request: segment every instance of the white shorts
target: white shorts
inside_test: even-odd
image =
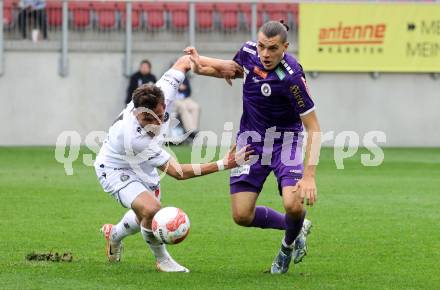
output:
[[[135,172],[129,169],[117,169],[106,167],[105,168],[95,167],[95,170],[99,181],[104,191],[110,194],[114,198],[123,206],[130,209],[132,203],[140,193],[147,191],[153,193],[156,198],[160,200],[160,186],[158,185],[153,187],[147,184],[138,177]]]

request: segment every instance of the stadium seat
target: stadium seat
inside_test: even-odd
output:
[[[269,3],[271,4],[266,3],[265,5],[264,3],[264,9],[266,12],[269,19],[269,20],[273,20],[277,21],[282,20],[287,24],[289,23],[289,4],[283,3]]]
[[[49,27],[51,27],[58,28],[62,26],[62,2],[60,1],[48,1],[46,7],[48,23]]]
[[[171,27],[177,30],[183,30],[188,28],[189,22],[188,11],[189,13],[189,4],[187,3],[168,3],[167,2],[166,7],[170,14],[171,18]]]
[[[155,3],[151,2],[149,3],[143,3],[142,6],[142,10],[146,12],[147,18],[146,25],[147,23],[147,28],[151,30],[157,29],[165,27],[165,7],[163,3]]]
[[[69,2],[69,10],[71,11],[72,15],[72,27],[75,28],[81,28],[81,29],[85,28],[89,26],[91,22],[90,15],[90,3],[88,2]]]
[[[242,3],[244,4],[240,4],[240,11],[243,13],[245,21],[246,28],[250,30],[251,29],[252,15],[252,9],[251,4],[250,4]],[[264,8],[262,3],[258,3],[260,4],[257,4],[257,28],[259,28],[263,23],[263,14]]]
[[[132,27],[133,29],[137,29],[141,27],[142,25],[142,7],[141,3],[137,2],[132,2],[131,7],[132,5]],[[116,7],[119,12],[121,16],[120,18],[121,20],[121,27],[125,28],[126,20],[126,3],[122,2],[117,2]]]
[[[196,24],[198,29],[201,30],[212,30],[214,21],[213,23],[214,4],[210,3],[197,3],[195,4],[196,16]]]
[[[237,30],[238,28],[238,17],[239,7],[238,3],[220,3],[216,5],[217,11],[218,11],[220,15],[220,19],[221,27],[223,30]]]
[[[9,28],[13,26],[13,3],[14,5],[13,1],[4,1],[3,6],[3,26],[4,24],[5,28]]]
[[[111,1],[107,1],[105,2],[92,2],[91,6],[95,12],[95,14],[97,18],[97,25],[99,29],[108,29],[115,28],[116,26],[116,3]]]

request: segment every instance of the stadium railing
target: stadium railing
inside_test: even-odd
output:
[[[246,39],[255,39],[258,27],[268,20],[284,20],[291,26],[289,39],[295,52],[297,48],[297,37],[299,0],[258,1],[254,0],[216,0],[204,1],[200,0],[184,1],[163,1],[137,0],[129,1],[47,0],[42,13],[25,12],[19,5],[19,0],[0,0],[0,13],[2,21],[0,23],[0,75],[3,70],[3,50],[39,50],[62,51],[60,74],[67,75],[67,51],[116,51],[125,53],[127,75],[131,73],[130,55],[133,51],[179,51],[183,45],[205,45],[221,51],[228,51]],[[420,2],[440,2],[440,0],[423,0]],[[367,0],[351,2],[370,2]],[[44,32],[47,28],[47,39]]]
[[[60,75],[67,75],[67,51],[116,51],[125,52],[127,67],[125,74],[131,74],[131,65],[129,61],[132,51],[147,51],[152,49],[173,51],[181,49],[182,45],[208,44],[222,50],[228,50],[245,39],[256,39],[257,28],[265,21],[283,19],[290,24],[293,40],[296,36],[298,4],[291,1],[283,0],[266,3],[257,3],[258,1],[208,1],[195,0],[186,2],[166,1],[122,1],[47,0],[46,5],[37,15],[20,7],[19,0],[0,0],[2,19],[0,30],[0,60],[5,50],[38,50],[61,51]],[[2,59],[0,61],[0,74],[3,66]]]

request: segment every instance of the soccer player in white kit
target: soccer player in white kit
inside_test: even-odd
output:
[[[164,272],[190,272],[187,268],[177,263],[170,255],[163,244],[156,239],[151,230],[152,218],[161,207],[160,198],[160,178],[157,168],[176,179],[182,180],[236,167],[252,153],[245,148],[235,153],[235,147],[229,151],[223,159],[216,162],[201,164],[180,164],[166,151],[161,146],[167,128],[169,116],[167,109],[172,102],[178,90],[179,85],[183,82],[186,72],[191,68],[189,56],[183,56],[176,61],[173,67],[166,72],[155,85],[144,85],[135,90],[132,100],[109,129],[109,133],[95,161],[95,168],[98,179],[103,189],[107,192],[123,206],[129,209],[117,225],[107,224],[103,225],[101,229],[107,242],[106,251],[109,262],[119,262],[121,257],[122,240],[126,237],[140,231],[142,235],[155,257],[157,269]],[[229,73],[224,71],[225,77]],[[231,76],[236,73],[231,71]]]

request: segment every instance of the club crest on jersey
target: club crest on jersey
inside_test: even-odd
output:
[[[270,88],[269,84],[265,83],[263,85],[262,83],[261,89],[261,93],[265,96],[267,97],[271,95],[271,86]]]
[[[267,78],[268,73],[262,70],[256,66],[254,66],[253,72],[257,75],[264,79]]]
[[[124,182],[127,181],[130,177],[130,176],[125,174],[121,174],[120,179],[123,183]]]

